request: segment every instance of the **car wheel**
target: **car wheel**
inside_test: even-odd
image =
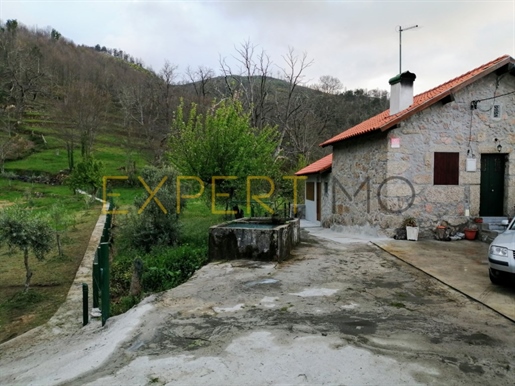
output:
[[[493,271],[491,268],[489,271],[489,275],[491,283],[497,285],[503,284],[502,283],[502,278],[501,273],[497,271]]]

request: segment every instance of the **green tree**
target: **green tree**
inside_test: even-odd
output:
[[[18,27],[18,23],[16,19],[9,19],[8,21],[7,19],[6,25],[5,23],[7,30],[8,31],[12,33],[15,33]]]
[[[7,244],[10,249],[18,249],[24,252],[24,263],[26,271],[25,291],[29,290],[30,281],[33,273],[29,265],[29,251],[32,251],[35,256],[38,260],[43,260],[45,254],[51,250],[52,242],[52,234],[51,229],[47,221],[42,217],[18,206],[13,206],[2,210],[0,213],[0,244]]]
[[[199,177],[206,185],[211,185],[213,176],[236,176],[237,179],[217,180],[218,191],[228,193],[230,199],[243,199],[245,195],[246,180],[248,176],[266,176],[274,179],[279,169],[278,159],[274,155],[278,141],[278,136],[276,128],[268,126],[258,129],[250,125],[250,113],[245,112],[240,102],[236,100],[225,100],[213,104],[204,116],[197,112],[197,105],[192,104],[188,117],[184,117],[184,106],[182,101],[177,110],[173,121],[172,130],[169,142],[170,147],[169,158],[171,164],[184,175]]]
[[[60,203],[56,203],[50,208],[49,213],[49,225],[55,237],[56,244],[58,249],[58,253],[59,257],[63,257],[62,244],[62,238],[68,228],[72,224],[72,219],[70,215],[66,212],[64,206]]]
[[[53,29],[51,31],[51,39],[55,41],[58,41],[62,35],[57,30]]]
[[[103,165],[101,161],[96,160],[91,156],[84,158],[81,162],[76,165],[69,177],[67,183],[74,192],[81,189],[95,196],[100,188],[102,187],[103,169]]]

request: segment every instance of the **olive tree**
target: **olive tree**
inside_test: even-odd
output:
[[[25,269],[26,270],[25,291],[29,290],[30,281],[33,273],[29,265],[29,253],[31,250],[38,260],[43,260],[46,253],[52,249],[53,240],[51,228],[46,220],[40,214],[35,214],[28,210],[17,206],[13,206],[3,209],[0,213],[0,244],[7,244],[10,249],[17,249],[23,252]]]
[[[63,236],[71,224],[73,219],[66,211],[64,205],[61,203],[56,203],[50,208],[49,213],[49,225],[52,232],[55,236],[55,239],[59,257],[63,257],[62,240]]]

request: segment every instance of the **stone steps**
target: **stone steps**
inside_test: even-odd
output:
[[[479,231],[479,239],[484,242],[491,243],[499,233],[503,233],[506,228],[506,225],[503,225],[501,221],[509,219],[506,217],[483,217],[483,223],[478,223]]]

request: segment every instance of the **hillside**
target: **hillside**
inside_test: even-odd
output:
[[[285,167],[290,170],[298,166],[299,162],[310,162],[329,151],[318,148],[318,144],[330,137],[387,108],[387,93],[379,90],[370,91],[360,90],[328,93],[302,86],[302,68],[292,67],[282,80],[275,78],[265,71],[255,71],[244,76],[226,70],[217,76],[212,70],[201,67],[195,70],[187,70],[189,82],[179,82],[177,68],[167,62],[158,73],[143,67],[142,61],[119,49],[78,46],[53,29],[42,30],[28,29],[15,20],[8,20],[0,29],[0,75],[0,168],[13,173],[37,174],[46,173],[54,176],[60,171],[72,169],[82,156],[92,154],[106,164],[106,172],[118,174],[122,171],[133,172],[135,166],[145,163],[161,163],[174,113],[182,98],[186,106],[193,102],[198,104],[201,111],[211,105],[213,99],[239,98],[251,114],[252,124],[259,128],[268,125],[275,126],[280,134],[281,142],[277,152],[286,160]]]

